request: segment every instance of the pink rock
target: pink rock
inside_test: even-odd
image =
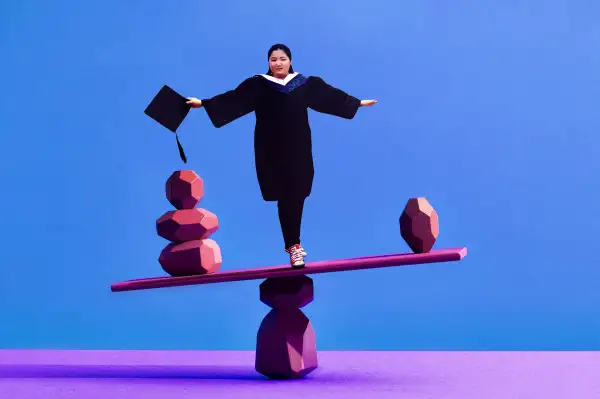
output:
[[[214,240],[208,239],[196,240],[179,243],[172,243],[166,246],[161,253],[159,258],[159,262],[165,272],[172,276],[183,276],[207,274],[215,273],[220,268],[222,261],[220,249],[218,245]]]
[[[314,289],[313,280],[304,274],[299,276],[295,276],[276,278],[267,278],[260,286],[260,300],[267,305],[274,309],[282,310],[287,309],[300,309],[313,301],[314,297]]]
[[[197,208],[191,209],[184,209],[167,212],[157,220],[156,225],[158,235],[172,242],[179,242],[206,239],[218,230],[218,219],[216,215],[204,209]]]
[[[300,309],[294,309],[278,310],[272,309],[263,320],[260,326],[257,337],[255,368],[258,372],[272,379],[292,379],[304,377],[318,367],[315,332],[309,320]]]
[[[173,173],[166,182],[166,196],[170,203],[177,209],[191,209],[197,206],[204,195],[204,188],[203,181],[193,170],[181,170]]]
[[[400,218],[400,227],[401,235],[413,252],[418,253],[430,252],[439,234],[439,223],[437,213],[425,198],[411,198],[407,203],[403,212]]]

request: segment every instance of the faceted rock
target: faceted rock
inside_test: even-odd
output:
[[[172,242],[180,242],[205,239],[218,230],[218,219],[216,215],[204,209],[197,208],[191,209],[184,209],[167,212],[157,220],[156,225],[158,235]]]
[[[204,188],[203,181],[193,170],[181,170],[173,173],[166,182],[166,195],[169,202],[177,209],[191,209],[197,206],[204,195]]]
[[[314,291],[313,280],[309,277],[305,275],[297,276],[275,278],[269,278],[260,284],[260,301],[274,309],[282,310],[287,309],[300,309],[313,301],[314,297]]]
[[[318,367],[315,332],[308,318],[298,309],[277,310],[273,308],[261,322],[257,337],[255,368],[258,372],[272,379],[291,379],[303,377]]]
[[[439,234],[439,226],[437,213],[425,198],[411,198],[407,203],[405,208],[400,218],[400,227],[401,235],[413,252],[418,253],[430,252]]]
[[[172,276],[181,276],[198,275],[215,273],[220,267],[222,263],[221,252],[217,243],[211,239],[206,239],[202,240],[197,240],[180,243],[172,243],[166,246],[161,253],[159,258],[159,262],[165,272]]]

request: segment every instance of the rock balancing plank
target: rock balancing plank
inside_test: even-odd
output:
[[[211,238],[220,226],[217,215],[198,206],[204,195],[204,181],[192,170],[181,170],[173,173],[168,179],[165,186],[167,199],[175,209],[167,212],[156,220],[157,234],[169,242],[162,250],[158,259],[162,268],[169,276],[131,280],[113,284],[110,289],[115,292],[251,280],[264,279],[259,288],[261,301],[271,308],[259,327],[256,340],[255,370],[271,379],[295,379],[304,377],[318,367],[315,332],[310,321],[301,309],[314,300],[314,282],[306,275],[325,273],[454,261],[458,261],[467,255],[467,249],[463,247],[448,249],[432,249],[439,234],[439,222],[437,213],[426,199],[422,197],[409,199],[399,219],[400,235],[413,252],[320,261],[307,262],[304,268],[296,268],[286,265],[227,271],[219,271],[223,261],[219,244]]]

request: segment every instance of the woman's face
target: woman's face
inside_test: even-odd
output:
[[[271,53],[269,60],[269,67],[274,76],[278,78],[283,78],[288,75],[291,64],[291,60],[287,56],[285,52],[281,50],[276,50]]]

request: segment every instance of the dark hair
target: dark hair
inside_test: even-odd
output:
[[[282,50],[287,56],[290,60],[291,61],[292,60],[292,56],[291,51],[286,45],[279,43],[272,46],[271,47],[268,52],[268,59],[270,58],[272,53],[277,50]],[[292,65],[290,65],[289,72],[290,73],[294,73],[294,71]],[[266,75],[273,75],[272,70],[271,72],[270,67]]]

